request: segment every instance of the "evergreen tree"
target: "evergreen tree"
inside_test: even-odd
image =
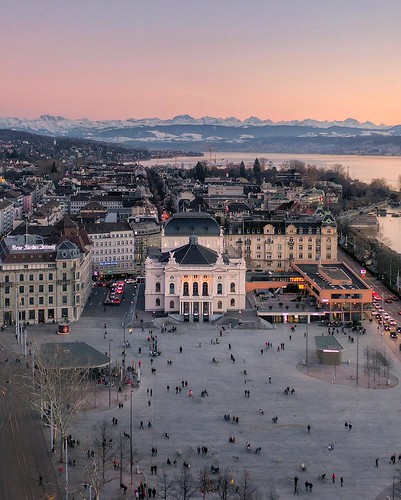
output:
[[[194,176],[199,182],[204,183],[206,177],[207,171],[207,170],[206,166],[202,165],[202,163],[198,161],[194,169]]]
[[[243,161],[241,161],[239,173],[239,176],[242,178],[246,178],[246,169],[245,165]],[[400,182],[400,187],[401,185],[401,180]]]
[[[261,172],[261,168],[260,163],[258,158],[256,158],[254,163],[253,170],[255,180],[259,185],[261,182],[261,177],[262,179]]]

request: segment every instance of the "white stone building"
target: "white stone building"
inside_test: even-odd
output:
[[[92,255],[92,271],[94,275],[109,274],[131,274],[135,272],[134,232],[127,222],[121,222],[113,223],[104,222],[100,223],[85,224],[85,229],[91,239],[93,244]]]
[[[14,207],[12,203],[6,200],[0,199],[0,236],[3,236],[9,233],[13,229],[14,213]]]
[[[191,322],[195,321],[206,322],[229,311],[237,311],[245,308],[245,280],[246,266],[243,258],[231,258],[199,244],[197,236],[193,234],[189,239],[189,243],[173,250],[156,255],[149,255],[145,263],[146,284],[145,293],[145,310],[149,311],[171,313],[178,314],[182,320]]]

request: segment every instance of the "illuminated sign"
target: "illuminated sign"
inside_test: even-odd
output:
[[[56,245],[34,244],[36,245],[12,245],[11,248],[12,251],[45,251],[43,250],[50,251],[55,251],[56,249]]]
[[[366,275],[366,269],[362,269],[361,268],[360,273],[362,276]]]

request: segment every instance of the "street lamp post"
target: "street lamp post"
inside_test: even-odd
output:
[[[65,493],[66,491],[65,499],[68,500],[69,496],[68,494],[69,492],[69,487],[68,460],[67,437],[64,437],[65,455]]]
[[[356,385],[360,384],[359,383],[359,332],[357,332],[357,350],[356,367]]]
[[[26,358],[27,354],[27,327],[25,321],[23,323],[23,354]]]
[[[109,339],[109,362],[108,366],[109,372],[109,407],[111,407],[111,379],[112,381],[111,372],[111,343],[113,340],[114,339]]]
[[[307,314],[306,319],[306,329],[305,336],[306,346],[305,361],[307,369],[308,372],[309,368],[309,357],[308,346],[309,320],[309,314]]]
[[[123,322],[122,327],[123,325],[123,377],[124,377],[126,366],[126,323],[127,311],[124,315]]]
[[[133,424],[132,420],[133,414],[132,410],[133,390],[131,390],[130,399],[130,483],[132,486],[133,482],[133,451],[132,440],[133,432],[132,428]]]

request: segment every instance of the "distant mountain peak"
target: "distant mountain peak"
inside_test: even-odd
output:
[[[62,116],[56,116],[45,114],[35,119],[28,119],[13,117],[8,117],[0,118],[0,126],[7,128],[14,127],[27,129],[28,128],[34,132],[49,126],[57,128],[61,127],[65,131],[72,128],[83,127],[92,129],[117,128],[124,128],[134,126],[183,125],[207,125],[236,127],[263,126],[279,126],[279,125],[327,128],[335,126],[372,129],[384,129],[391,127],[384,124],[377,125],[370,121],[361,122],[351,117],[341,121],[316,120],[309,118],[302,120],[279,121],[275,122],[269,119],[261,119],[255,116],[241,120],[233,116],[223,118],[207,116],[196,118],[188,114],[183,114],[177,115],[170,119],[161,119],[156,117],[139,119],[133,118],[129,118],[125,120],[92,120],[87,118],[73,119],[66,118]]]

